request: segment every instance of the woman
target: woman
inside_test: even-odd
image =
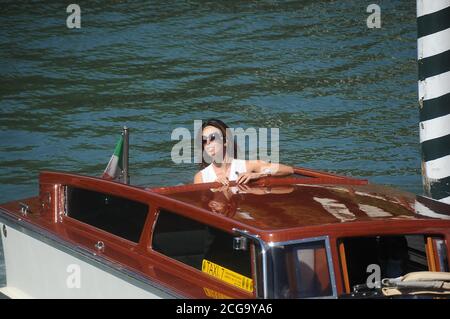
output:
[[[224,185],[228,185],[230,181],[235,181],[239,184],[246,184],[253,180],[268,176],[284,176],[293,174],[293,168],[287,165],[268,163],[261,160],[244,160],[236,159],[237,153],[237,146],[233,141],[234,139],[230,131],[227,131],[228,126],[220,120],[214,119],[210,119],[202,124],[202,170],[196,173],[194,179],[194,183],[199,183],[218,182]],[[234,145],[230,149],[228,145]]]

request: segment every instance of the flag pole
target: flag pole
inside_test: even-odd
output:
[[[123,172],[124,184],[130,184],[129,167],[129,130],[125,125],[123,128],[124,145],[122,162],[123,164]]]

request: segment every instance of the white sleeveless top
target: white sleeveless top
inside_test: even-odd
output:
[[[238,176],[236,173],[237,172],[238,174],[247,172],[246,171],[246,165],[245,160],[235,159],[232,160],[228,179],[231,181],[236,181]],[[211,164],[202,170],[201,169],[203,183],[215,182],[217,178],[217,176],[211,162]]]

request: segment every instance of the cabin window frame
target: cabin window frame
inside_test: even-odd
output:
[[[433,258],[432,264],[434,271],[447,272],[449,271],[449,257],[447,254],[447,242],[444,235],[438,234],[434,234],[426,236],[426,241],[430,240],[430,245],[429,249],[432,250],[432,257],[429,259]]]
[[[311,297],[301,298],[304,299],[335,299],[338,297],[336,280],[333,263],[333,259],[330,241],[330,237],[327,235],[322,236],[312,237],[295,240],[292,240],[280,242],[271,242],[267,244],[268,252],[264,258],[266,258],[265,265],[273,265],[273,248],[279,246],[295,245],[311,243],[318,242],[325,242],[324,248],[325,248],[331,287],[332,294],[328,296]],[[269,281],[267,277],[264,279],[267,284],[270,285],[267,292],[264,293],[268,294],[269,292],[273,293],[273,281],[275,274],[273,273],[273,269],[267,270],[267,276],[271,274],[271,280]],[[265,298],[271,298],[271,296],[266,295]]]
[[[443,234],[433,234],[417,232],[407,232],[396,234],[384,233],[378,233],[369,235],[353,236],[341,236],[336,239],[336,243],[338,251],[339,263],[339,268],[343,281],[343,294],[349,294],[353,292],[350,282],[349,272],[347,265],[347,247],[345,241],[347,239],[364,238],[387,237],[397,237],[418,236],[422,236],[423,240],[425,257],[427,264],[428,271],[439,271],[436,265],[432,266],[438,259],[438,255],[439,253],[436,246],[436,241],[441,239],[444,243],[444,247],[446,248],[445,238]],[[371,275],[367,272],[367,276]]]
[[[63,184],[63,210],[59,217],[60,222],[68,221],[68,226],[73,228],[76,227],[85,232],[90,232],[88,237],[94,240],[104,240],[125,243],[129,247],[135,247],[140,246],[145,235],[145,232],[149,218],[151,218],[152,210],[153,205],[148,201],[136,200],[138,199],[123,196],[119,193],[104,191],[95,187],[90,187],[66,184]],[[68,200],[67,191],[68,187],[77,188],[86,191],[94,192],[125,199],[139,203],[147,206],[147,211],[139,238],[137,242],[113,233],[73,217],[68,214]]]
[[[155,254],[160,257],[173,263],[183,269],[187,269],[193,273],[202,276],[202,278],[209,280],[213,280],[219,284],[230,289],[236,290],[245,295],[254,297],[258,297],[257,269],[254,267],[257,263],[256,253],[257,247],[256,243],[250,240],[248,249],[250,257],[251,280],[253,280],[253,292],[250,292],[235,286],[229,284],[203,272],[199,269],[156,250],[153,247],[153,241],[156,227],[161,211],[167,211],[167,212],[189,220],[203,224],[208,227],[214,228],[225,233],[226,233],[232,237],[237,236],[235,232],[231,230],[207,223],[199,219],[194,218],[184,213],[180,213],[179,209],[175,209],[171,207],[167,207],[163,205],[159,205],[154,207],[152,219],[151,232],[146,236],[151,235],[146,239],[147,243],[146,250],[149,254]]]

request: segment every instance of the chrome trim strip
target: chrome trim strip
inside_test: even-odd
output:
[[[444,240],[439,238],[440,239],[435,239],[436,247],[439,263],[439,271],[443,272],[448,271],[448,265],[445,261],[448,259],[447,252],[447,248]]]
[[[163,293],[168,295],[173,298],[186,298],[186,297],[178,294],[157,283],[153,282],[139,273],[133,271],[125,268],[119,264],[115,263],[95,254],[84,248],[65,241],[48,231],[32,224],[20,218],[16,219],[10,215],[6,210],[0,208],[0,221],[8,226],[33,238],[83,261],[112,275],[142,289],[150,292],[150,287],[159,290]]]
[[[1,274],[5,277],[1,278],[0,279],[0,288],[6,287],[6,265],[3,247],[3,242],[2,237],[6,237],[6,227],[1,227],[4,229],[0,229],[0,232],[1,230],[2,234],[0,234],[0,274]],[[0,299],[2,299],[2,295],[0,292]]]
[[[337,288],[335,275],[334,270],[334,266],[332,258],[331,246],[330,243],[329,236],[323,236],[326,237],[325,241],[326,245],[327,257],[329,265],[329,269],[331,280],[333,297],[337,298]]]
[[[301,239],[297,240],[293,240],[282,242],[270,242],[269,247],[283,246],[286,245],[299,244],[313,242],[321,241],[325,241],[325,247],[327,254],[327,258],[332,288],[332,296],[324,296],[319,298],[337,298],[337,288],[334,270],[332,257],[331,252],[331,247],[329,238],[328,234],[324,236],[321,236]]]
[[[263,298],[266,299],[268,298],[268,287],[267,254],[267,244],[261,239],[259,235],[250,234],[247,230],[243,230],[235,228],[232,228],[233,232],[249,239],[256,242],[260,244],[262,257],[262,262],[263,270],[262,268],[263,276]]]
[[[324,235],[326,236],[322,236],[314,237],[292,240],[281,242],[270,242],[269,245],[270,247],[286,245],[311,242],[315,241],[324,240],[330,239],[328,235]]]

